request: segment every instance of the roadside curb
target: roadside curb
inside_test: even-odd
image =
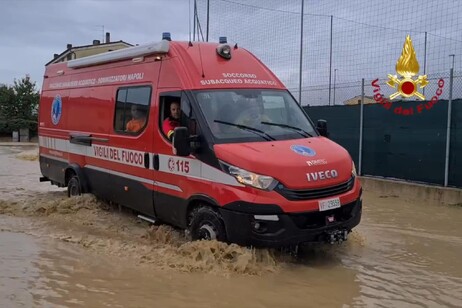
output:
[[[387,195],[394,195],[415,201],[419,201],[423,203],[434,202],[443,203],[441,204],[458,206],[462,205],[462,189],[450,187],[445,187],[433,185],[409,182],[397,179],[388,179],[365,176],[359,176],[362,187],[366,191],[370,191]]]

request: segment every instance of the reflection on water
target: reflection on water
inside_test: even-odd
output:
[[[161,270],[145,265],[135,265],[110,256],[104,258],[85,249],[57,241],[38,239],[28,235],[6,232],[1,232],[0,240],[10,247],[1,251],[0,257],[8,261],[8,265],[2,263],[0,270],[4,274],[0,278],[3,286],[2,290],[14,296],[1,293],[0,302],[3,306],[67,307],[71,306],[114,307],[142,307],[155,305],[161,307],[231,307],[236,305],[258,307],[302,307],[307,303],[318,304],[347,302],[359,294],[358,285],[354,283],[355,273],[337,263],[326,262],[324,266],[316,267],[288,264],[280,273],[261,276],[235,274],[227,277],[217,274],[195,273]],[[327,298],[321,295],[332,286],[338,285],[339,281],[347,283],[344,288],[338,290]],[[27,254],[15,246],[15,242],[29,246]],[[4,265],[11,267],[9,272],[4,271]],[[2,241],[9,236],[10,241]],[[14,279],[16,284],[9,283]]]
[[[33,300],[32,295],[29,291],[28,282],[39,277],[39,270],[33,266],[32,261],[38,256],[38,249],[35,240],[26,235],[2,231],[0,234],[0,303],[2,307],[26,306],[30,307]]]
[[[181,232],[167,226],[151,226],[128,213],[120,212],[89,195],[75,198],[67,198],[63,190],[38,181],[39,173],[37,161],[30,160],[31,149],[21,155],[21,148],[12,149],[0,146],[0,307],[144,307],[148,306],[169,307],[363,307],[462,307],[462,267],[459,262],[462,252],[462,208],[430,204],[415,204],[398,197],[380,196],[366,191],[364,198],[364,219],[343,245],[328,245],[304,247],[298,260],[277,250],[251,249],[214,242],[189,242]]]

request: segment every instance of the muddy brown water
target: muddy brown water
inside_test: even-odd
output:
[[[403,196],[382,196],[369,192],[365,192],[363,220],[346,242],[339,245],[320,245],[304,248],[298,259],[279,251],[260,249],[255,250],[216,242],[189,242],[184,233],[167,226],[152,226],[126,211],[119,212],[115,207],[100,202],[90,195],[74,198],[67,198],[64,190],[38,181],[40,175],[35,147],[12,147],[0,146],[0,307],[265,307],[462,307],[462,208],[429,203],[425,204],[409,201]]]

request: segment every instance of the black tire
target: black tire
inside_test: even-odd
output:
[[[226,240],[226,233],[224,223],[222,218],[220,214],[216,211],[209,207],[202,207],[198,209],[193,211],[192,216],[190,227],[190,233],[193,240],[215,240],[225,242]]]
[[[73,175],[69,181],[67,187],[68,197],[81,195],[81,189],[80,182],[77,176],[75,175]]]

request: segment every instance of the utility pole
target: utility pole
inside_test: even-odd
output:
[[[303,63],[303,27],[304,7],[304,0],[301,0],[301,5],[302,3],[301,10],[301,26],[300,45],[300,55],[299,74],[299,103],[301,106],[302,102],[302,83]]]
[[[426,75],[426,70],[427,54],[427,32],[425,32],[425,36],[424,49],[424,75]],[[423,95],[425,95],[425,86],[423,89]]]
[[[332,48],[333,30],[333,15],[331,15],[331,20],[330,37],[330,53],[329,70],[329,106],[331,102],[331,84],[332,66]]]
[[[193,12],[194,17],[193,22],[193,41],[195,41],[196,25],[197,15],[196,4],[196,0],[194,0],[193,8],[194,14]]]
[[[450,54],[449,57],[452,57],[452,70],[454,70],[454,64],[455,54]]]
[[[336,73],[338,69],[334,69],[334,79],[333,94],[333,104],[335,107],[335,103],[336,87]]]
[[[207,20],[206,35],[206,42],[210,41],[209,40],[209,0],[207,0]]]

